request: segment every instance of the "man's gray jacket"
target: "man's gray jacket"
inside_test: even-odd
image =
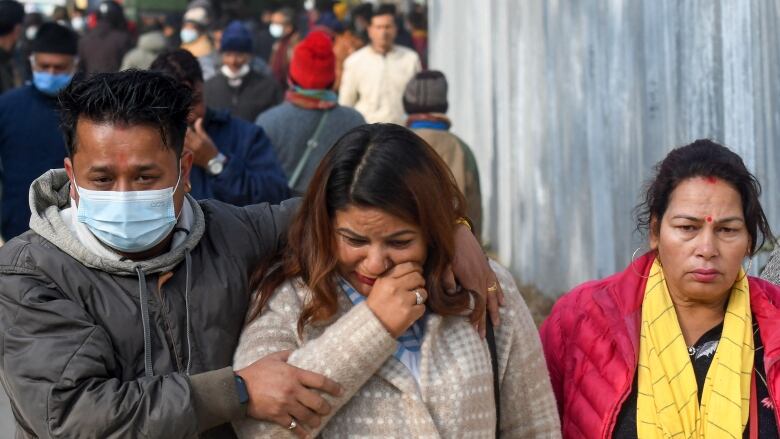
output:
[[[250,276],[262,259],[277,253],[296,203],[273,206],[262,204],[241,208],[214,201],[196,202],[190,198],[195,220],[185,241],[163,255],[145,261],[107,260],[94,255],[75,238],[60,216],[60,210],[69,206],[69,183],[64,170],[52,170],[35,181],[30,189],[31,230],[8,242],[0,250],[0,378],[10,398],[17,423],[17,437],[93,437],[171,438],[203,436],[230,437],[233,431],[224,423],[243,415],[230,366],[250,298]]]

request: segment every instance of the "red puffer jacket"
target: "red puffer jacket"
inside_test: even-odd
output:
[[[541,328],[541,338],[553,388],[558,404],[564,438],[611,438],[620,408],[630,392],[637,365],[640,332],[641,308],[646,279],[636,273],[648,274],[654,255],[647,253],[621,272],[601,280],[588,282],[579,286],[558,300],[550,315]],[[764,356],[769,393],[777,408],[780,391],[780,320],[780,287],[761,279],[749,277],[751,308],[759,327],[764,348]]]

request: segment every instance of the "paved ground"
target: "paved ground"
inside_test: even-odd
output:
[[[0,388],[0,439],[13,439],[15,429],[12,415],[9,402],[1,385]]]

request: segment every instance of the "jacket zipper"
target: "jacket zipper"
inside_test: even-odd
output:
[[[175,358],[176,362],[177,372],[181,373],[183,369],[183,360],[179,357],[168,317],[169,311],[166,303],[163,298],[162,286],[160,286],[157,291],[158,296],[161,306],[161,310],[166,332],[169,338],[169,342]],[[159,280],[159,274],[158,277]]]
[[[622,407],[630,393],[631,389],[631,384],[633,381],[633,377],[636,373],[637,366],[635,364],[629,377],[631,377],[631,379],[627,381],[629,383],[627,387],[622,391],[622,395],[620,399],[617,404],[613,407],[608,418],[608,422],[604,429],[603,434],[603,439],[609,439],[613,435],[617,417],[619,413],[619,409]]]
[[[772,386],[770,383],[770,378],[769,369],[767,366],[765,360],[765,371],[767,382],[767,391],[772,402],[774,409],[774,415],[778,429],[780,429],[780,414],[778,411],[778,406],[777,401],[773,395]],[[778,360],[774,359],[769,367],[773,368],[776,364]]]

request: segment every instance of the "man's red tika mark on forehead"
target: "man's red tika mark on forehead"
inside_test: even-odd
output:
[[[711,223],[713,220],[714,219],[710,216],[708,216],[704,219],[709,223]]]
[[[713,184],[714,184],[717,182],[717,178],[713,176],[708,176],[704,178],[708,183]]]

